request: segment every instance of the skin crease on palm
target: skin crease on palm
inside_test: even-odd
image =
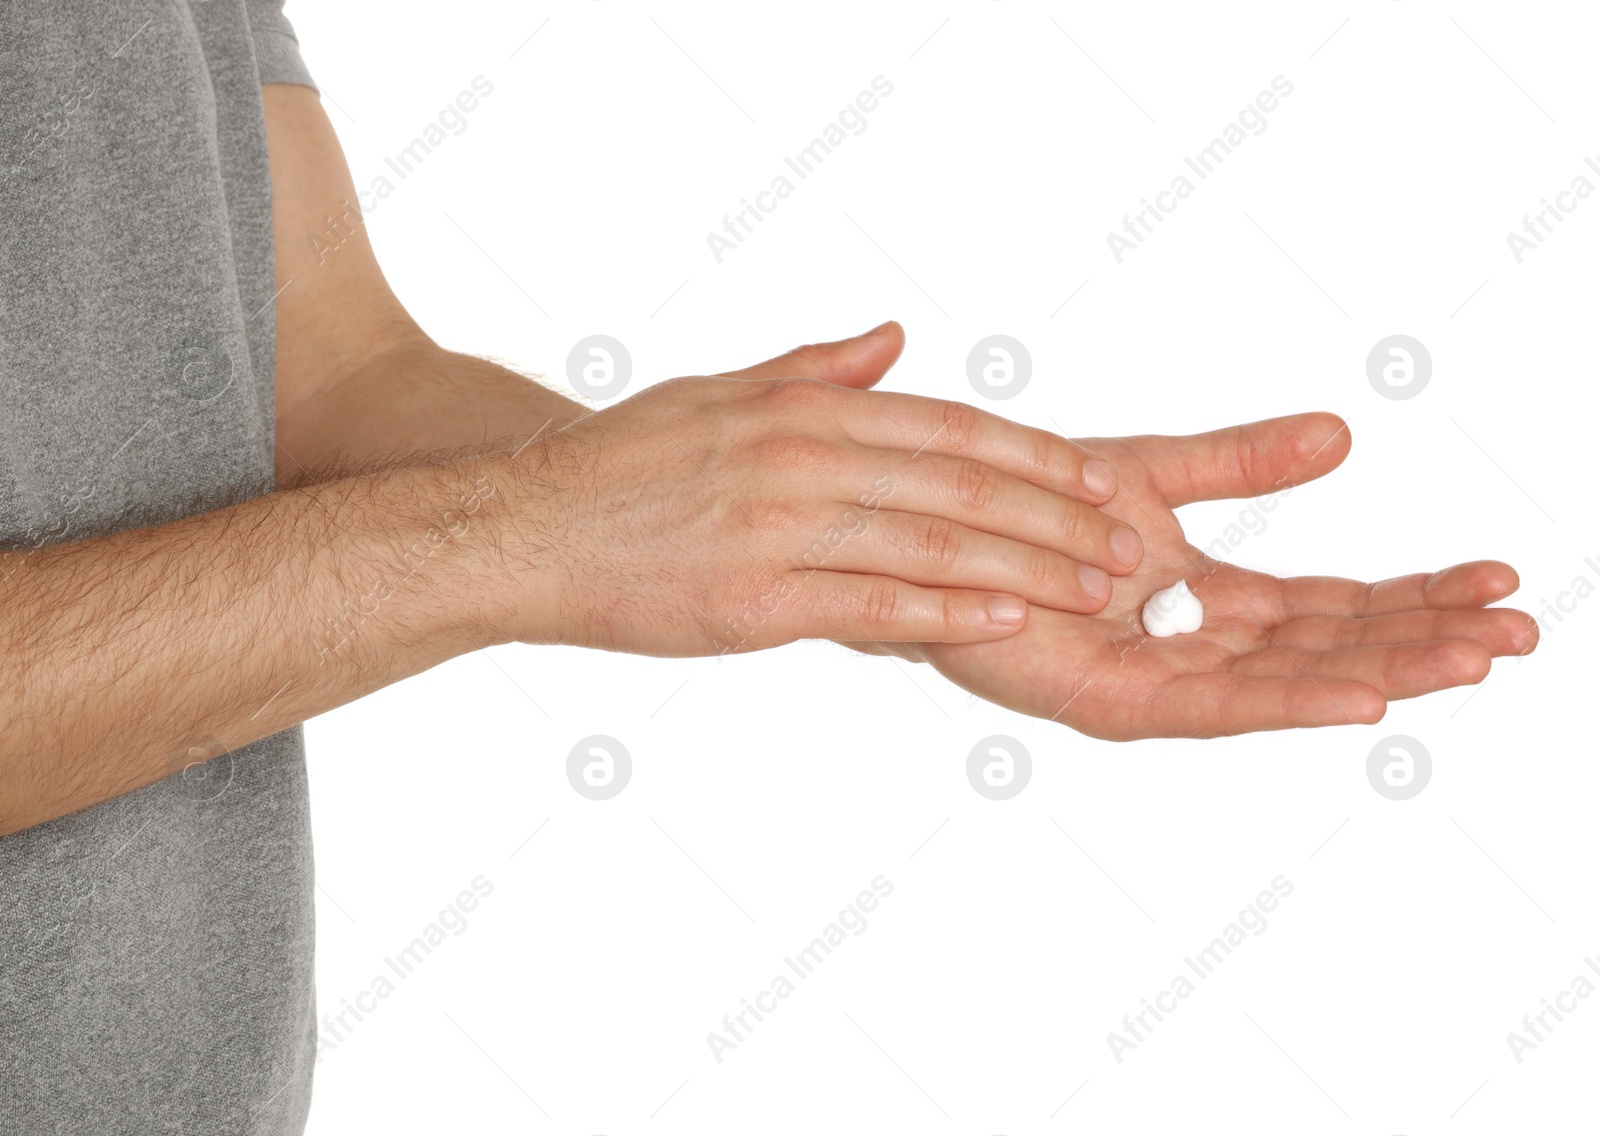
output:
[[[1145,558],[1133,573],[1115,578],[1110,601],[1096,614],[1074,614],[1033,606],[1023,630],[1005,639],[971,644],[849,644],[859,649],[929,662],[952,681],[995,703],[1110,741],[1169,736],[1210,737],[1273,729],[1377,722],[1390,701],[1484,680],[1494,657],[1529,653],[1538,641],[1537,624],[1524,612],[1487,606],[1515,592],[1519,577],[1506,563],[1482,561],[1370,584],[1329,577],[1278,578],[1211,559],[1189,542],[1173,509],[1194,501],[1255,496],[1319,478],[1335,469],[1350,451],[1350,431],[1336,415],[1312,412],[1191,436],[1077,440],[1117,470],[1120,489],[1101,509],[1133,526],[1144,539]],[[904,335],[891,323],[865,347],[860,339],[808,348],[742,374],[768,378],[781,371],[855,387],[872,387],[899,356]],[[1143,633],[1139,611],[1151,594],[1185,578],[1205,606],[1205,623],[1198,632],[1160,640]]]

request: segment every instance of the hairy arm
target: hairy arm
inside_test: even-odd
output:
[[[538,486],[532,450],[518,459],[473,457],[331,481],[300,490],[281,491],[177,522],[38,550],[0,584],[0,836],[120,795],[505,636],[509,606],[502,550],[510,503]]]
[[[278,275],[279,491],[173,523],[7,556],[0,577],[0,836],[114,797],[290,726],[454,656],[511,637],[504,546],[511,501],[548,492],[533,472],[549,455],[537,446],[515,458],[495,452],[494,439],[556,428],[587,410],[506,369],[441,350],[422,334],[390,293],[359,225],[342,244],[329,241],[330,227],[357,198],[314,91],[276,84],[263,89],[272,162]],[[532,523],[524,516],[516,525],[524,539]]]
[[[350,215],[332,200],[352,197],[343,159],[309,88],[265,89],[278,254],[278,489],[176,522],[51,547],[6,562],[0,617],[0,836],[85,808],[292,725],[465,651],[502,641],[563,642],[659,655],[766,648],[806,637],[970,643],[1014,635],[1027,619],[1027,601],[1086,611],[1106,603],[1106,570],[1095,596],[1065,551],[1118,568],[1114,525],[1092,506],[1114,487],[1085,454],[1058,439],[955,404],[762,375],[675,379],[593,414],[512,372],[438,349],[412,322],[385,283],[357,222],[336,242],[303,240]],[[881,359],[898,352],[897,331],[845,350]]]
[[[818,636],[867,643],[999,643],[1027,625],[1029,607],[1089,614],[1107,606],[1110,579],[1136,566],[1112,538],[1132,530],[1096,508],[1115,487],[1085,448],[955,404],[842,389],[871,386],[899,353],[899,328],[794,353],[725,378],[675,380],[596,414],[510,371],[438,348],[407,317],[373,260],[338,145],[308,88],[265,89],[279,260],[278,491],[196,517],[36,551],[0,580],[0,836],[90,806],[272,733],[471,649],[502,641],[563,642],[666,655],[752,649]],[[1010,649],[948,654],[948,674],[979,691],[1032,661],[1053,675],[1081,652],[1059,618]],[[1522,644],[1505,616],[1454,630],[1464,667]],[[1430,604],[1476,607],[1508,589],[1497,567],[1481,587],[1422,597]],[[1397,697],[1463,678],[1433,667],[1382,696]],[[1054,688],[1021,708],[1042,714]],[[312,244],[340,219],[344,236]],[[1149,734],[1151,723],[1133,722],[1122,736]],[[1277,714],[1242,728],[1290,724]]]

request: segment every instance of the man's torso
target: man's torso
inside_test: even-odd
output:
[[[271,489],[273,470],[273,282],[270,192],[259,88],[263,81],[303,81],[292,39],[272,0],[43,0],[0,8],[0,594],[25,587],[36,547],[172,519]],[[139,791],[0,840],[0,1129],[9,1132],[300,1132],[305,1119],[315,1047],[310,837],[301,731],[288,731],[232,751],[165,716],[155,725],[192,767]]]

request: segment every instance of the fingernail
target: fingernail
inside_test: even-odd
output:
[[[885,329],[893,321],[889,320],[879,324],[863,333],[863,337],[875,335]]]
[[[1130,566],[1136,565],[1141,558],[1142,542],[1133,529],[1119,528],[1110,536],[1110,545],[1114,556],[1120,563]]]
[[[1098,567],[1090,565],[1079,565],[1080,584],[1086,594],[1093,599],[1100,599],[1109,595],[1111,584],[1110,575]]]
[[[1094,460],[1085,464],[1083,476],[1085,485],[1089,492],[1097,496],[1106,497],[1114,493],[1117,487],[1117,483],[1114,471],[1110,465],[1102,461]]]
[[[1009,626],[1021,625],[1026,618],[1028,605],[1022,598],[996,595],[988,600],[988,611],[991,618],[997,623]]]

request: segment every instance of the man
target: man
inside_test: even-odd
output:
[[[1186,542],[1171,509],[1201,498],[1257,494],[1323,475],[1348,452],[1348,433],[1332,415],[1306,415],[1192,437],[1067,441],[953,404],[870,391],[903,346],[895,324],[739,371],[660,384],[597,414],[502,368],[433,345],[390,293],[361,229],[327,255],[306,241],[357,196],[278,0],[44,0],[0,13],[0,541],[0,1023],[0,1128],[6,1130],[299,1132],[308,1108],[315,1041],[310,850],[301,721],[456,655],[498,642],[568,643],[669,656],[755,649],[821,636],[929,662],[979,695],[1102,737],[1125,738],[1377,721],[1388,700],[1482,679],[1492,656],[1530,650],[1537,632],[1522,613],[1484,608],[1517,587],[1509,567],[1485,562],[1374,585],[1317,578],[1282,581],[1215,563]],[[1145,597],[1186,577],[1208,611],[1201,632],[1155,643],[1136,624]],[[841,525],[850,540],[816,542]]]

